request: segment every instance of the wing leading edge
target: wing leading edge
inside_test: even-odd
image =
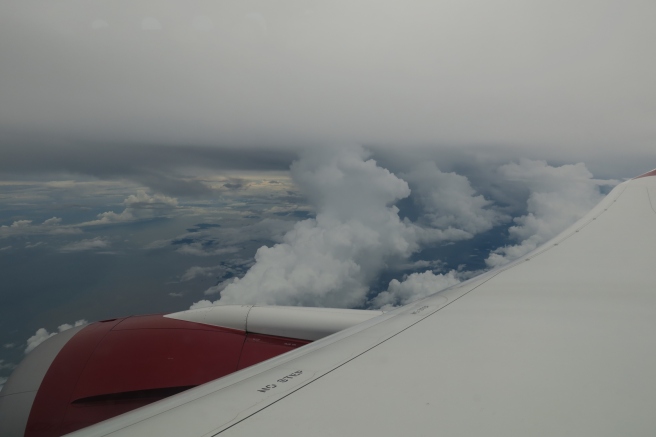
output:
[[[656,273],[652,265],[656,254],[656,177],[643,177],[620,184],[596,208],[563,233],[520,260],[395,311],[380,316],[276,358],[135,411],[71,434],[77,436],[169,436],[296,435],[300,436],[432,434],[457,435],[652,435],[656,429],[656,340]]]

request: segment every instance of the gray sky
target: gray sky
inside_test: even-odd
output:
[[[0,5],[0,138],[3,148],[38,144],[61,149],[64,154],[74,153],[61,145],[73,142],[95,150],[117,144],[135,144],[290,150],[315,145],[350,142],[390,148],[495,147],[525,156],[572,162],[601,154],[638,162],[653,154],[656,134],[656,87],[653,83],[656,4],[652,1],[562,1],[534,2],[501,0],[445,1],[204,1],[4,1]]]

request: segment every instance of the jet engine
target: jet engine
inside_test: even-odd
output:
[[[0,393],[0,427],[2,436],[55,437],[74,431],[216,379],[276,356],[381,314],[377,311],[291,307],[217,306],[165,315],[146,315],[105,320],[65,331],[49,339],[31,352],[14,372]]]

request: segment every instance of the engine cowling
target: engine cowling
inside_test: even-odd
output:
[[[0,427],[3,436],[50,437],[63,435],[221,377],[304,345],[312,341],[381,314],[377,311],[337,310],[306,308],[228,306],[164,315],[146,315],[100,321],[56,335],[32,351],[15,371],[0,394]],[[290,332],[294,337],[283,335]]]

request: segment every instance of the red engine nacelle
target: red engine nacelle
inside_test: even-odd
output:
[[[210,381],[309,343],[309,341],[249,333],[238,330],[168,318],[158,315],[151,315],[101,321],[84,327],[67,340],[54,354],[34,398],[25,429],[25,437],[55,437],[74,431]]]
[[[46,341],[29,354],[11,376],[0,393],[0,434],[4,437],[43,437],[60,436],[229,374],[381,315],[382,311],[245,305],[225,305],[184,311],[166,315],[141,316],[107,320],[64,331]]]

